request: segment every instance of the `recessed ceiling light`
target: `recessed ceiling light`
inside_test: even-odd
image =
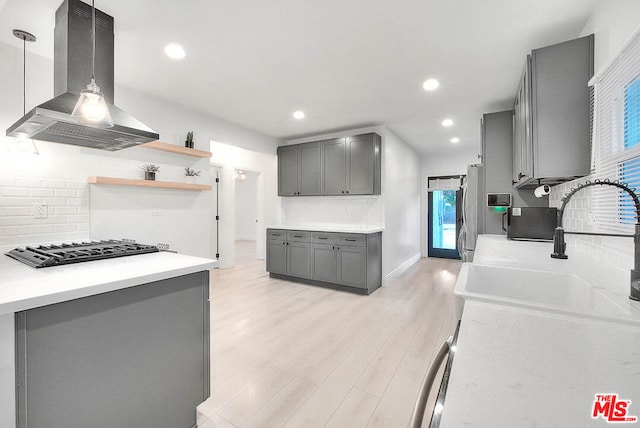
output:
[[[301,120],[305,118],[305,113],[302,111],[298,110],[293,113],[293,117],[298,120]]]
[[[179,60],[184,58],[186,55],[184,48],[180,45],[176,43],[171,43],[167,45],[166,45],[164,49],[165,54],[170,58],[175,60]]]
[[[434,78],[428,78],[423,84],[423,89],[427,91],[432,91],[438,88],[440,84],[438,80]]]
[[[450,140],[451,143],[458,143],[460,142],[460,138],[456,137],[452,137]]]
[[[448,119],[444,119],[441,123],[441,125],[445,127],[449,127],[453,125],[454,123],[452,119],[446,118]]]

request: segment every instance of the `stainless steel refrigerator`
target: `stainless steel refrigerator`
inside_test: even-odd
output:
[[[484,232],[484,219],[485,211],[483,207],[484,181],[483,164],[474,164],[467,167],[467,174],[463,181],[462,225],[460,231],[458,245],[459,252],[463,261],[472,262],[477,239],[477,235]]]

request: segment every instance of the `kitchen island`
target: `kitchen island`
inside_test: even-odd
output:
[[[552,243],[510,241],[503,236],[480,235],[473,265],[462,266],[455,292],[465,298],[463,317],[440,427],[477,426],[507,427],[518,426],[556,426],[561,427],[604,426],[607,411],[601,410],[592,418],[598,395],[611,397],[617,393],[617,401],[630,400],[627,417],[640,416],[640,304],[628,300],[629,275],[627,271],[605,263],[580,249],[580,245],[572,245],[569,260],[551,259]],[[491,267],[503,277],[490,277],[483,294],[474,287],[481,278],[470,273],[475,266],[477,272],[487,273]],[[548,279],[561,278],[557,292],[541,283],[537,284],[527,282],[530,277]],[[582,301],[580,294],[590,293],[589,299]],[[496,285],[506,280],[504,291]],[[529,289],[522,292],[517,289],[524,284]],[[601,409],[605,408],[606,398],[602,398]],[[571,295],[573,285],[579,295]],[[544,291],[530,293],[536,288]]]
[[[180,427],[190,428],[195,425],[196,406],[207,398],[209,386],[209,321],[208,304],[209,270],[218,264],[214,260],[161,252],[49,268],[35,269],[0,255],[0,426],[5,427],[129,426]]]

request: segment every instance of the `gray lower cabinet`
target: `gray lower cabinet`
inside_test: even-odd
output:
[[[304,242],[286,242],[287,268],[286,273],[287,275],[301,278],[310,278],[311,268],[311,244]]]
[[[282,240],[267,240],[267,256],[266,254],[267,271],[278,274],[286,274],[287,270],[287,260],[286,241]]]
[[[267,271],[271,273],[296,277],[309,279],[311,276],[311,245],[308,241],[310,240],[310,232],[304,232],[289,231],[280,229],[269,229],[267,233],[267,252],[266,257]]]
[[[77,427],[110,428],[151,427],[158,428],[191,428],[196,426],[196,407],[209,396],[209,275],[207,271],[177,277],[16,313],[16,392],[17,426],[21,428],[62,428]]]
[[[285,276],[292,279],[309,280],[304,282],[320,285],[330,285],[364,294],[369,294],[381,286],[382,275],[381,244],[381,233],[359,234],[352,234],[329,232],[304,232],[279,229],[268,229],[267,236],[284,235],[290,240],[284,241],[267,241],[267,271],[275,275]],[[283,271],[281,259],[286,259],[286,267]]]
[[[338,284],[354,287],[362,288],[366,288],[366,272],[367,256],[365,247],[361,247],[340,245],[337,252],[338,258]]]

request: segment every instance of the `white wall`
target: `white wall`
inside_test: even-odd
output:
[[[279,199],[277,195],[277,158],[275,153],[264,153],[248,150],[214,141],[210,145],[213,156],[210,163],[214,167],[219,167],[221,171],[219,213],[220,211],[220,257],[221,267],[233,267],[235,259],[235,251],[234,247],[236,218],[235,195],[236,180],[234,178],[235,169],[257,173],[257,205],[258,215],[256,247],[256,257],[264,260],[266,249],[266,226],[280,223],[281,213]],[[215,244],[216,235],[215,226],[211,232],[212,240]],[[215,207],[212,203],[213,208],[210,223],[214,224]]]
[[[258,209],[257,205],[258,185],[258,178],[259,174],[248,171],[243,171],[246,177],[244,180],[235,180],[235,240],[245,240],[256,241],[257,235],[257,227]]]
[[[595,71],[597,73],[610,61],[618,54],[623,46],[640,27],[640,1],[636,0],[608,0],[606,1],[597,1],[593,11],[580,35],[595,34]]]
[[[421,157],[414,149],[389,130],[386,130],[383,151],[383,162],[384,168],[382,190],[385,199],[384,203],[385,211],[385,233],[383,237],[383,275],[389,280],[396,276],[409,266],[420,258],[422,229],[421,224]]]
[[[382,153],[382,194],[378,196],[314,197],[281,198],[283,224],[288,225],[307,225],[315,227],[343,225],[354,227],[383,227],[383,276],[387,282],[419,259],[421,230],[420,221],[421,196],[420,191],[421,157],[413,148],[384,126],[376,126],[313,136],[286,142],[293,144],[365,133],[374,132],[381,136]]]
[[[210,191],[198,192],[155,189],[86,185],[83,190],[89,194],[90,238],[128,237],[152,244],[161,242],[182,253],[208,257],[212,255],[211,228],[211,200],[216,194]],[[68,145],[36,141],[41,156],[26,157],[6,151],[14,139],[0,136],[0,179],[13,180],[42,180],[86,183],[88,176],[106,176],[130,178],[142,178],[140,166],[146,163],[155,163],[161,166],[157,179],[165,181],[183,181],[185,166],[201,171],[200,183],[212,183],[209,160],[184,156],[136,147],[115,152],[111,152]],[[205,115],[194,108],[186,107],[121,86],[116,86],[115,101],[117,105],[160,133],[160,140],[182,146],[187,131],[194,131],[195,148],[209,150],[209,141],[213,139],[238,146],[275,154],[278,140],[221,119]],[[0,104],[0,129],[6,129],[22,116],[22,50],[0,42],[0,91],[3,95]],[[27,53],[27,110],[53,97],[53,64],[51,60]],[[4,222],[22,222],[33,220],[31,215],[23,211],[21,215],[5,217]],[[57,240],[77,238],[77,231],[55,235]],[[35,230],[47,222],[30,222]],[[0,224],[0,247],[5,238]]]

